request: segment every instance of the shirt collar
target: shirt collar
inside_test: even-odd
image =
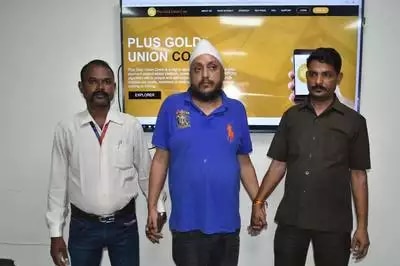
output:
[[[124,120],[120,112],[116,111],[117,110],[110,109],[108,113],[106,118],[106,122],[111,121],[118,124],[123,124]],[[80,116],[80,123],[81,127],[83,125],[91,122],[94,121],[93,117],[92,117],[88,111],[89,110],[86,110],[82,112]]]
[[[334,97],[333,103],[328,107],[326,111],[333,110],[334,110],[342,114],[346,113],[345,112],[345,108],[343,104],[339,101],[336,95]],[[313,111],[314,109],[311,103],[309,96],[305,98],[305,99],[300,105],[299,111],[300,110],[302,110],[306,108]]]

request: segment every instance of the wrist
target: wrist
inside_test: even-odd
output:
[[[148,209],[149,211],[153,211],[154,210],[158,212],[157,209],[157,203],[154,203],[148,202]]]
[[[367,225],[363,223],[362,224],[358,224],[356,229],[359,230],[367,231]]]
[[[257,199],[253,200],[252,205],[255,206],[263,206],[268,207],[268,203],[264,200]]]

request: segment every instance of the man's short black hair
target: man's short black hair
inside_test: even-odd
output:
[[[307,60],[307,67],[309,67],[310,63],[313,61],[318,61],[318,62],[327,64],[333,66],[333,67],[338,75],[341,71],[342,64],[342,60],[340,54],[333,48],[320,47],[320,48],[315,49],[310,55]]]
[[[109,65],[108,63],[103,60],[97,59],[91,61],[90,62],[83,66],[80,73],[81,81],[83,81],[85,76],[86,75],[88,71],[91,66],[101,66],[107,69],[112,73],[112,74],[114,78],[114,74],[112,69]]]

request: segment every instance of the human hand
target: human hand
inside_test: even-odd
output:
[[[165,217],[165,221],[161,216],[155,208],[153,208],[148,210],[148,216],[147,223],[145,231],[147,238],[153,243],[159,243],[160,239],[164,237],[163,236],[161,232],[162,228],[165,223],[166,219],[166,214]]]
[[[357,229],[354,234],[353,237],[351,245],[351,251],[355,260],[358,261],[365,257],[367,255],[370,243],[368,233],[366,229]]]
[[[266,215],[266,211],[265,204],[253,204],[252,209],[251,220],[250,225],[248,228],[248,233],[253,236],[260,234],[262,230],[267,228]]]
[[[67,253],[67,248],[64,240],[63,237],[53,237],[52,239],[51,237],[51,242],[50,253],[54,263],[57,266],[65,266],[69,265],[69,261]]]
[[[158,216],[157,222],[158,228],[158,232],[161,232],[163,227],[165,224],[167,220],[167,216],[166,212],[162,212],[160,213],[159,211]]]
[[[290,91],[289,98],[290,102],[294,104],[295,102],[295,95],[294,91],[295,85],[294,81],[295,77],[295,74],[293,70],[291,70],[288,72],[288,76],[290,80],[288,83],[288,88]]]

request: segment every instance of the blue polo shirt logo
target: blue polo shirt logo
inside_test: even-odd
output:
[[[190,127],[190,119],[189,115],[190,115],[189,111],[183,110],[177,110],[176,113],[176,117],[177,127],[180,128],[186,128]]]
[[[227,138],[230,143],[234,142],[233,141],[235,136],[232,125],[229,122],[226,127],[227,134]]]

